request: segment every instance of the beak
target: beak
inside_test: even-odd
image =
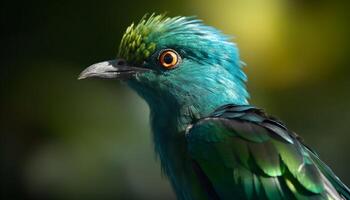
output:
[[[80,73],[78,80],[79,80],[92,77],[107,78],[126,79],[130,78],[136,74],[139,73],[149,71],[150,69],[129,66],[127,65],[125,60],[121,59],[116,59],[114,60],[106,61],[94,64],[90,66]]]

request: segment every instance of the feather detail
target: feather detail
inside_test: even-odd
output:
[[[232,192],[236,190],[240,190],[244,191],[242,199],[316,199],[341,199],[340,195],[347,196],[346,188],[337,181],[333,174],[327,173],[327,169],[320,164],[316,155],[301,143],[293,133],[287,130],[285,126],[279,121],[268,116],[260,110],[249,106],[243,106],[240,108],[237,106],[227,105],[215,111],[210,117],[204,118],[191,126],[187,131],[186,136],[188,143],[188,148],[192,158],[197,162],[199,167],[203,168],[208,180],[212,181],[212,187],[222,199],[230,199],[234,197]],[[230,173],[232,173],[232,183],[228,178]],[[227,187],[233,191],[228,191]],[[230,187],[226,184],[231,184]]]

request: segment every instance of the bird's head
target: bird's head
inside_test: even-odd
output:
[[[162,107],[171,109],[192,109],[200,115],[210,112],[218,106],[227,103],[246,104],[248,95],[245,86],[246,77],[241,68],[242,64],[239,58],[238,50],[235,44],[229,41],[229,37],[212,27],[204,25],[201,21],[192,17],[176,17],[170,18],[163,15],[152,15],[142,19],[138,24],[129,26],[121,39],[117,59],[95,64],[84,70],[80,75],[79,79],[90,77],[115,78],[123,80],[148,102],[151,108],[158,109]]]

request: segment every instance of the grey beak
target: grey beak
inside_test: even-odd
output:
[[[137,67],[128,66],[125,61],[126,60],[120,59],[116,59],[114,60],[106,61],[94,64],[90,66],[80,73],[78,80],[79,80],[92,77],[107,78],[127,79],[133,76],[138,73],[143,72],[149,71],[149,69]]]

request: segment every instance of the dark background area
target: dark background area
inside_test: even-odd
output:
[[[345,1],[307,0],[240,0],[202,1],[198,0],[156,1],[96,1],[79,0],[75,1],[7,1],[1,3],[1,100],[1,199],[175,199],[174,195],[160,169],[154,155],[148,121],[148,107],[139,97],[123,85],[113,80],[76,81],[77,76],[81,70],[93,63],[115,57],[120,38],[128,25],[137,21],[146,13],[167,11],[169,16],[184,15],[195,15],[226,33],[235,36],[234,40],[241,49],[242,60],[248,64],[245,70],[249,77],[248,86],[252,96],[251,103],[282,119],[309,144],[346,184],[350,184],[350,158],[348,154],[350,137],[350,81],[349,76],[350,48],[349,3]]]

